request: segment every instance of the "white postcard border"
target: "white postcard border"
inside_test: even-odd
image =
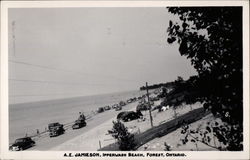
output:
[[[32,151],[12,152],[8,150],[9,141],[8,136],[9,135],[8,130],[8,92],[8,8],[44,8],[85,7],[152,7],[175,6],[243,6],[243,69],[244,73],[243,78],[244,115],[244,151],[237,152],[221,151],[195,151],[189,152],[185,151],[175,152],[168,152],[171,153],[185,153],[187,157],[170,157],[158,158],[161,159],[229,159],[249,159],[249,1],[233,1],[171,1],[7,1],[1,2],[1,60],[1,95],[0,99],[1,105],[1,134],[0,132],[1,140],[0,157],[4,159],[90,159],[99,159],[99,157],[92,158],[90,157],[64,157],[64,153],[80,153],[77,151]],[[116,158],[119,159],[139,159],[136,157],[126,157],[124,158]],[[135,153],[163,153],[161,152],[138,152]],[[153,159],[149,157],[143,157],[143,159]],[[89,153],[98,153],[96,152],[86,152]],[[123,152],[115,152],[118,153],[125,153]],[[109,158],[102,158],[103,159],[111,159]],[[85,153],[83,150],[81,153]]]

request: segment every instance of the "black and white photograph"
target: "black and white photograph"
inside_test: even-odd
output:
[[[69,150],[74,152],[73,158],[94,152],[92,156],[114,158],[128,156],[143,158],[168,158],[175,155],[184,158],[188,158],[186,152],[197,153],[207,151],[213,153],[236,154],[243,159],[247,159],[249,146],[249,99],[249,46],[244,45],[249,38],[249,24],[244,25],[245,14],[250,9],[242,4],[249,4],[248,2],[236,5],[182,5],[143,5],[143,2],[131,7],[127,5],[83,6],[65,7],[53,5],[48,7],[40,6],[6,7],[4,15],[7,23],[2,29],[7,31],[5,39],[5,53],[1,52],[1,56],[7,66],[6,74],[1,70],[4,79],[6,89],[1,92],[1,99],[5,99],[5,104],[1,106],[1,125],[8,124],[0,138],[8,144],[2,149],[11,154],[42,152],[50,151],[63,153],[61,157],[73,157]]]

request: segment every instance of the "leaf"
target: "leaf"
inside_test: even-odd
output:
[[[195,131],[194,130],[190,130],[190,133],[195,134]]]
[[[169,27],[172,27],[173,24],[171,20],[169,22]]]
[[[176,39],[175,37],[171,37],[167,39],[167,42],[171,44],[172,43],[177,40]]]
[[[182,25],[183,29],[187,29],[185,28],[188,27],[188,24],[184,22]]]
[[[179,48],[180,54],[183,55],[186,53],[188,48],[187,49],[187,44],[186,40],[182,40],[182,41]]]
[[[181,130],[181,134],[185,134],[187,132],[185,130]]]
[[[208,125],[206,128],[206,130],[210,133],[211,133],[211,129]]]
[[[211,139],[208,135],[207,138],[207,140],[210,144]]]

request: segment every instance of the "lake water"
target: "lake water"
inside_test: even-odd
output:
[[[117,103],[122,100],[126,100],[130,98],[137,97],[145,94],[145,91],[136,91],[130,91],[115,93],[113,93],[98,95],[81,97],[71,98],[34,102],[18,104],[11,104],[9,107],[9,139],[11,143],[17,138],[23,137],[27,134],[30,135],[36,133],[37,128],[41,132],[45,130],[49,123],[58,122],[65,124],[73,121],[78,118],[80,112],[84,112],[85,115],[87,115],[98,108],[98,107],[102,107],[106,105],[111,105]]]

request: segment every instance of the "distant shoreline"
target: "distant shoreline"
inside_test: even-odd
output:
[[[9,100],[9,106],[22,105],[27,104],[38,103],[42,103],[40,102],[44,103],[48,102],[48,103],[50,102],[62,100],[68,100],[73,99],[71,100],[75,99],[87,97],[95,96],[110,95],[108,94],[112,95],[113,94],[126,93],[139,91],[138,92],[141,90],[138,89],[136,90],[132,90],[120,91],[105,93],[96,94],[90,95],[76,96],[70,97],[66,97],[51,99],[42,100],[34,101],[25,102],[17,103],[11,103]],[[143,91],[141,91],[141,92],[145,92]]]

